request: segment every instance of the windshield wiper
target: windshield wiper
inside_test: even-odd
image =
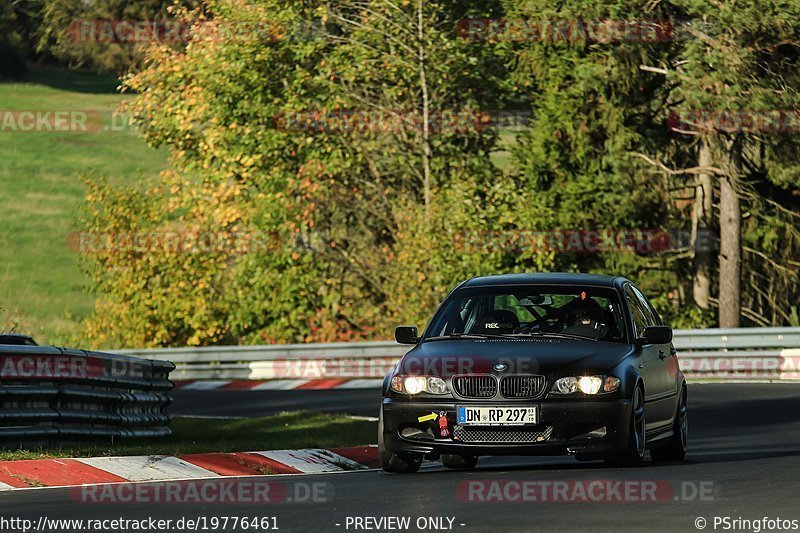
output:
[[[494,334],[464,333],[453,333],[449,335],[432,337],[425,339],[427,341],[452,340],[478,340],[492,338],[514,338],[510,335]]]
[[[595,337],[591,337],[566,333],[546,332],[537,331],[535,332],[530,332],[522,334],[519,334],[519,336],[532,336],[547,337],[567,339],[580,340],[589,340],[598,341],[599,339]]]
[[[576,340],[590,340],[597,341],[597,338],[565,333],[547,332],[538,332],[534,332],[515,334],[494,334],[472,333],[453,333],[449,335],[431,337],[424,340],[427,341],[460,340],[503,339],[518,339],[522,337],[545,337]]]

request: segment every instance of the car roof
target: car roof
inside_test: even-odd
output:
[[[473,287],[507,285],[526,285],[530,284],[551,285],[586,285],[595,286],[616,287],[627,281],[624,277],[595,274],[575,273],[526,273],[522,274],[509,274],[486,276],[473,278],[465,282],[461,287]]]

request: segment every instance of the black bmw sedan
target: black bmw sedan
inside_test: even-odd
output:
[[[579,460],[603,460],[622,465],[640,465],[649,449],[653,461],[679,461],[685,457],[687,437],[687,388],[672,342],[672,332],[638,288],[624,277],[577,274],[521,274],[475,278],[462,283],[445,299],[420,337],[415,327],[397,327],[396,341],[414,346],[384,379],[379,427],[380,460],[384,470],[397,473],[418,471],[423,458],[440,459],[447,468],[473,469],[480,455],[573,455]]]

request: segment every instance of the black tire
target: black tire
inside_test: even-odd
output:
[[[632,467],[641,465],[644,460],[646,449],[646,422],[645,417],[644,394],[642,388],[637,385],[634,391],[633,397],[631,401],[631,407],[630,434],[628,442],[627,449],[616,455],[605,460],[606,463],[612,466]]]
[[[417,458],[410,455],[406,456],[393,453],[379,447],[380,460],[382,469],[387,472],[400,474],[411,473],[416,473],[420,469],[421,463],[421,456]]]
[[[384,440],[383,414],[382,409],[379,417],[378,438],[379,456],[381,467],[384,471],[394,473],[416,473],[420,469],[422,458],[422,454],[397,454],[387,449]]]
[[[473,470],[476,466],[478,460],[477,456],[446,454],[441,454],[441,462],[446,468],[460,470]]]
[[[651,457],[654,462],[667,462],[682,461],[686,455],[688,436],[688,411],[687,400],[688,395],[686,386],[682,386],[681,392],[678,405],[673,423],[673,435],[669,440],[668,445],[651,450]]]

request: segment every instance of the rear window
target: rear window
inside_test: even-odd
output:
[[[617,292],[612,288],[585,286],[531,286],[503,286],[464,288],[452,294],[430,328],[426,338],[449,336],[462,334],[520,336],[554,333],[584,337],[589,339],[616,342],[627,342],[624,319]]]

